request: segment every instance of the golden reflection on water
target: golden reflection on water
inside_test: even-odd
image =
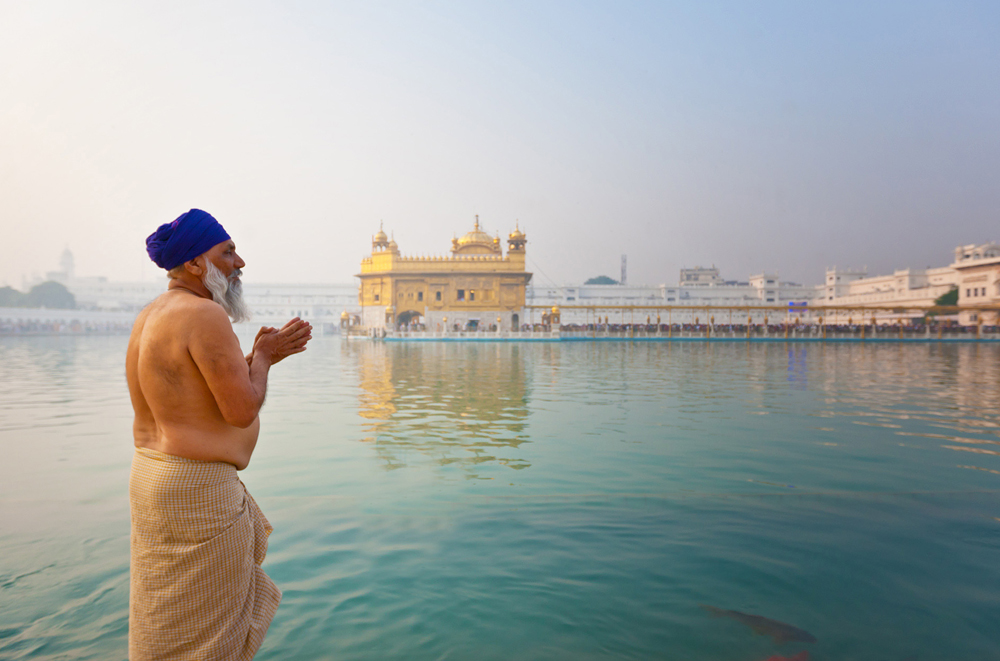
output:
[[[365,421],[365,441],[372,443],[387,469],[427,461],[462,467],[469,477],[481,477],[476,467],[488,462],[519,469],[532,465],[518,448],[527,441],[528,400],[532,386],[543,407],[554,397],[605,409],[613,417],[613,405],[627,395],[636,407],[670,407],[670,427],[680,431],[701,429],[706,418],[724,419],[736,415],[801,414],[783,393],[811,391],[809,415],[827,419],[811,429],[844,435],[843,439],[812,439],[833,448],[867,428],[908,438],[899,447],[962,452],[961,467],[994,473],[993,457],[1000,456],[1000,347],[987,345],[795,344],[698,345],[590,343],[574,345],[520,346],[516,344],[387,343],[342,342],[345,361],[355,366],[359,388],[359,414]],[[975,455],[985,467],[964,465]],[[597,432],[608,426],[599,419],[593,427]],[[835,418],[849,424],[831,425]]]
[[[464,469],[468,478],[481,478],[475,467],[486,462],[498,463],[514,470],[525,469],[531,465],[516,450],[528,440],[525,433],[528,393],[524,363],[517,345],[491,344],[478,345],[442,343],[419,344],[372,342],[342,342],[345,362],[356,364],[359,388],[359,415],[368,421],[363,427],[367,435],[362,441],[372,443],[385,468],[396,469],[417,461],[433,461],[443,466],[454,465]]]

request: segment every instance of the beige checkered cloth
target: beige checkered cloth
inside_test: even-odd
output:
[[[131,523],[131,568],[129,630],[129,661],[162,660],[251,660],[263,641],[282,594],[260,567],[267,551],[267,540],[272,528],[230,464],[192,460],[137,447],[133,460],[130,481]]]

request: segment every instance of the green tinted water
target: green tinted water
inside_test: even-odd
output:
[[[800,345],[725,343],[388,344],[316,338],[309,351],[274,368],[258,451],[242,477],[275,527],[265,567],[285,596],[258,659],[627,659],[758,660],[808,649],[813,659],[983,659],[1000,657],[1000,347],[981,345]],[[126,657],[128,560],[127,476],[131,457],[131,412],[123,379],[124,338],[10,338],[0,345],[0,658],[120,659]],[[818,641],[778,643],[731,618],[713,618],[700,604],[760,615],[806,630]]]

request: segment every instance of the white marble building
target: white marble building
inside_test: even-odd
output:
[[[783,306],[789,303],[811,302],[819,295],[816,287],[783,281],[774,272],[751,275],[747,281],[724,280],[716,267],[681,269],[678,285],[573,285],[555,286],[529,285],[526,295],[526,305],[533,306],[560,307],[562,324],[585,324],[594,321],[594,312],[572,306],[606,307],[610,308],[628,306],[723,306],[744,307]],[[680,314],[672,320],[679,323],[699,315],[704,318],[706,314],[693,311]]]
[[[950,266],[955,272],[956,285],[958,289],[958,305],[963,307],[1000,306],[1000,244],[993,242],[984,244],[960,246],[955,249],[955,262]],[[981,323],[996,324],[1000,321],[1000,312],[995,310],[991,312],[968,311],[959,313],[959,321],[964,324],[977,324]]]
[[[868,276],[865,269],[827,269],[825,282],[816,303],[839,307],[854,306],[858,308],[895,306],[920,308],[933,306],[938,298],[954,289],[958,289],[958,305],[964,307],[1000,305],[1000,244],[992,243],[957,246],[952,264],[936,268],[895,270],[891,275]],[[921,310],[903,311],[881,310],[874,313],[877,319],[894,322],[898,318],[923,317]],[[958,314],[957,319],[961,324],[976,324],[979,320],[979,313],[972,311]],[[852,311],[843,311],[827,316],[830,323],[840,323],[852,316],[858,318]],[[993,322],[997,316],[992,313],[987,321]]]

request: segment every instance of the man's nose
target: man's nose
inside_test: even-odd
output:
[[[242,269],[245,265],[245,263],[243,259],[237,254],[236,256],[235,265],[238,268]]]

